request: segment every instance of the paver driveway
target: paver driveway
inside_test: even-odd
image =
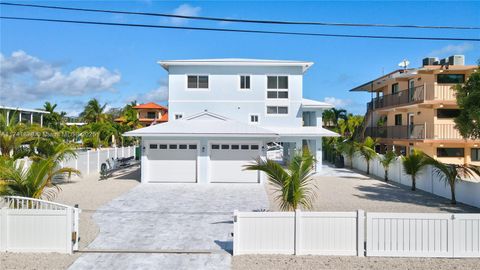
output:
[[[209,185],[189,184],[142,184],[97,210],[93,217],[100,228],[100,232],[96,239],[88,246],[88,250],[127,250],[131,251],[192,250],[207,250],[212,254],[176,254],[148,253],[87,253],[82,255],[69,269],[228,269],[230,265],[230,251],[232,247],[232,238],[230,234],[233,230],[233,210],[249,211],[269,208],[264,185],[234,184],[213,184]]]

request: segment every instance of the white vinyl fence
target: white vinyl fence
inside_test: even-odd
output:
[[[61,167],[70,167],[79,170],[83,177],[92,173],[96,173],[100,172],[101,164],[106,162],[107,159],[114,158],[123,158],[132,156],[136,157],[136,152],[135,150],[136,146],[130,146],[126,147],[102,148],[94,150],[88,150],[84,151],[80,150],[76,151],[77,157],[68,161],[63,163]],[[28,165],[31,161],[27,158],[23,159]]]
[[[79,230],[79,219],[80,209],[56,203],[24,197],[7,196],[0,198],[0,252],[54,252],[71,254],[74,250],[78,250]]]
[[[426,166],[416,178],[416,188],[442,197],[450,199],[451,195],[449,185],[439,180],[432,166]],[[476,207],[480,207],[480,182],[470,181],[460,181],[456,183],[456,201]],[[411,186],[411,176],[406,174],[403,169],[402,163],[400,157],[389,166],[388,175],[389,181],[395,182],[407,186]],[[378,158],[370,162],[370,174],[384,179],[384,169]],[[353,168],[366,172],[367,165],[364,159],[357,154],[353,159]],[[350,166],[350,160],[345,156],[345,165],[348,169]]]
[[[395,213],[366,213],[359,210],[355,212],[235,212],[234,223],[234,255],[249,254],[343,255],[405,257],[480,257],[480,214]]]

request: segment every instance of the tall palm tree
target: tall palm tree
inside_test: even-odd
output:
[[[89,123],[104,122],[108,117],[105,112],[105,109],[107,105],[106,103],[102,106],[96,98],[92,98],[94,99],[89,100],[83,111],[79,116],[86,120],[85,121]]]
[[[430,160],[427,155],[424,154],[421,150],[415,149],[413,151],[406,156],[402,156],[402,163],[406,174],[411,175],[412,185],[411,190],[414,191],[416,190],[416,177],[421,171],[425,166],[429,164]]]
[[[30,127],[26,125],[17,121],[18,117],[18,112],[11,112],[7,120],[7,112],[0,113],[0,152],[3,157],[12,157],[21,150],[21,146],[31,141],[32,137],[30,135],[29,128]]]
[[[307,150],[302,153],[295,154],[292,159],[287,168],[285,168],[276,162],[268,159],[267,160],[257,159],[254,164],[245,166],[245,170],[256,170],[265,172],[268,176],[269,182],[273,187],[277,195],[277,199],[280,204],[281,211],[293,211],[297,209],[301,206],[306,209],[311,209],[313,200],[315,197],[316,185],[312,181],[312,176],[314,172],[314,158]]]
[[[468,177],[480,176],[480,167],[472,165],[467,164],[463,165],[457,164],[447,164],[434,159],[429,156],[427,163],[434,167],[434,171],[438,177],[439,180],[443,181],[450,186],[451,196],[451,204],[456,204],[456,195],[455,197],[456,183],[463,178]]]
[[[45,102],[43,106],[43,110],[47,111],[50,113],[43,116],[43,125],[46,127],[55,128],[53,129],[59,130],[61,126],[61,125],[64,121],[63,119],[66,114],[65,112],[61,112],[59,113],[54,110],[57,108],[57,104],[53,104],[47,101],[48,102]]]
[[[377,145],[378,141],[368,136],[367,136],[363,142],[359,143],[357,143],[356,147],[358,150],[359,154],[363,157],[367,164],[367,176],[370,172],[370,161],[374,159],[377,155],[375,151],[375,146]]]
[[[346,121],[348,119],[347,112],[345,109],[339,109],[333,108],[329,110],[332,110],[334,116],[333,119],[335,125],[337,125],[339,119],[342,119]]]
[[[397,157],[395,153],[391,150],[388,150],[379,160],[382,165],[384,169],[384,178],[386,183],[389,179],[388,178],[388,171],[391,164],[395,161]]]

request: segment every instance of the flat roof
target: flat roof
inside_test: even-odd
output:
[[[0,105],[0,109],[10,110],[14,111],[27,112],[31,112],[45,114],[49,114],[50,112],[44,110],[30,109],[23,108],[19,107],[14,107],[4,106]]]
[[[304,72],[314,64],[313,62],[292,60],[282,60],[260,59],[233,58],[219,58],[217,59],[196,59],[174,60],[163,60],[157,61],[161,66],[168,71],[170,66],[200,66],[204,65],[217,66],[300,66]]]

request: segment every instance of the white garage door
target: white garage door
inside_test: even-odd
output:
[[[251,183],[255,183],[259,181],[259,173],[256,171],[245,171],[243,166],[250,163],[260,155],[260,144],[256,143],[245,143],[241,144],[237,143],[214,143],[210,145],[210,174],[211,182],[222,182]]]
[[[146,170],[148,182],[196,182],[197,176],[197,144],[175,143],[149,143],[147,156],[148,162]]]

